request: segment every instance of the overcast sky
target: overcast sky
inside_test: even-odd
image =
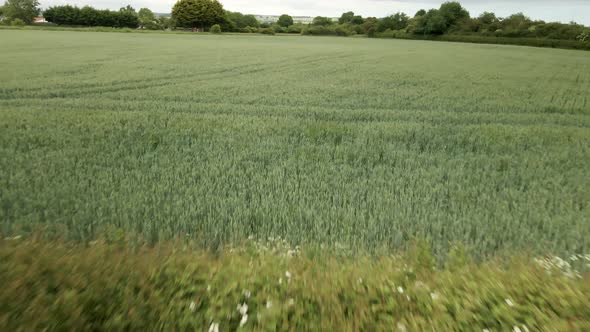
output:
[[[299,16],[329,16],[338,17],[343,12],[351,10],[360,15],[382,17],[398,11],[406,12],[411,16],[420,9],[437,8],[444,0],[300,0],[220,0],[225,9],[244,13],[276,15],[286,13]],[[460,1],[470,12],[473,17],[484,11],[493,11],[499,16],[503,17],[513,13],[522,12],[534,19],[541,19],[547,21],[556,21],[567,22],[574,21],[590,26],[590,0],[520,0],[516,1],[506,0],[464,0]],[[149,8],[155,12],[168,13],[176,0],[40,0],[42,8],[60,4],[90,5],[96,8],[102,8],[117,9],[129,3],[137,9],[144,7]]]

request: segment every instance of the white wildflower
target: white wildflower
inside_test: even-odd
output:
[[[251,296],[251,292],[249,290],[245,290],[244,293],[244,295],[248,300]]]
[[[266,302],[266,308],[269,309],[272,307],[272,301],[268,300]]]
[[[294,299],[292,298],[288,300],[288,304],[289,306],[293,306],[294,304]]]
[[[398,321],[397,326],[398,330],[402,332],[406,332],[407,330],[407,329],[403,323],[399,322]]]
[[[285,275],[288,280],[291,279],[292,275],[288,270],[287,272],[286,270]]]
[[[482,332],[491,332],[487,329],[483,329]]]
[[[432,300],[438,300],[440,297],[438,293],[432,292],[430,295]]]
[[[195,312],[196,310],[196,304],[194,301],[190,303],[189,308],[191,312]]]
[[[212,322],[209,328],[208,332],[219,332],[219,324],[217,323]]]
[[[279,279],[278,283],[281,284],[282,284],[282,280],[283,282],[282,278],[279,278]]]
[[[513,332],[522,332],[522,331],[518,326],[514,326],[513,328]]]
[[[404,293],[404,289],[400,286],[398,286],[397,289],[398,293],[403,294]]]
[[[238,304],[237,307],[237,311],[239,311],[242,316],[247,314],[248,310],[248,305],[245,303],[241,304]]]
[[[508,299],[505,299],[506,304],[511,307],[515,306],[514,305],[514,304],[511,300],[507,298]]]
[[[210,292],[211,291],[211,287],[209,284],[206,289],[207,292]]]
[[[526,325],[523,324],[522,326],[524,331],[525,332],[530,332]]]
[[[242,318],[240,322],[239,326],[242,327],[247,323],[248,319],[248,315],[247,314],[243,314],[245,315],[242,315]]]

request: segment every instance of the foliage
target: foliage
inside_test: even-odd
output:
[[[119,11],[103,10],[98,10],[88,6],[81,8],[68,5],[56,6],[50,7],[42,13],[47,21],[60,25],[81,26],[96,26],[137,28],[140,24],[138,16],[134,9],[129,6],[121,8]]]
[[[16,25],[32,24],[34,17],[38,16],[40,11],[39,6],[40,4],[38,0],[6,0],[0,11],[1,12],[0,17],[4,17],[6,20],[11,22],[17,19],[19,20]]]
[[[373,37],[377,31],[378,27],[378,22],[379,22],[378,18],[370,17],[366,19],[363,25],[363,32],[369,36],[369,37]]]
[[[399,12],[395,14],[381,19],[380,19],[377,25],[377,31],[382,32],[386,30],[400,30],[405,29],[408,25],[409,21],[409,17],[403,13]]]
[[[274,29],[270,28],[260,28],[258,32],[262,34],[271,35],[275,35],[275,33]]]
[[[254,15],[245,15],[241,13],[237,12],[226,11],[226,23],[228,31],[241,32],[251,32],[251,28],[256,28],[260,25]]]
[[[324,27],[328,26],[332,24],[332,20],[331,19],[327,17],[318,16],[313,19],[312,25],[317,26],[324,26]]]
[[[205,330],[216,323],[222,331],[249,330],[372,331],[408,330],[413,331],[483,331],[521,330],[582,331],[590,330],[590,297],[590,283],[587,277],[570,277],[561,273],[550,274],[530,258],[517,258],[507,263],[493,261],[478,265],[464,261],[450,269],[437,269],[424,274],[412,258],[415,254],[392,256],[351,258],[316,254],[303,250],[288,250],[275,241],[264,244],[251,243],[215,254],[187,249],[180,245],[161,245],[155,248],[128,246],[116,237],[93,242],[86,246],[35,239],[0,240],[0,282],[3,286],[0,298],[0,329],[5,331],[58,329],[107,331],[118,330],[139,331],[154,330]]]
[[[10,23],[12,26],[21,27],[25,25],[25,23],[22,19],[18,18],[16,18],[12,20],[11,19]]]
[[[339,19],[338,22],[339,24],[343,24],[350,23],[355,15],[354,12],[350,11],[349,12],[343,13]]]
[[[158,20],[155,15],[150,9],[146,8],[141,8],[138,13],[138,17],[139,25],[142,28],[150,30],[158,30],[162,28],[160,25]]]
[[[304,26],[300,25],[292,25],[288,27],[287,32],[288,33],[301,34],[304,28]]]
[[[0,150],[0,225],[2,236],[27,235],[39,226],[73,240],[92,239],[104,229],[114,226],[157,242],[178,237],[191,239],[208,248],[238,242],[251,235],[260,238],[282,236],[295,245],[313,243],[346,247],[355,252],[405,248],[414,236],[426,238],[439,261],[455,242],[464,243],[476,259],[525,250],[535,255],[553,254],[566,257],[590,251],[590,224],[588,220],[590,145],[590,104],[586,101],[590,74],[579,68],[588,56],[585,52],[448,43],[334,38],[273,38],[206,35],[196,39],[183,33],[173,36],[136,30],[143,35],[72,32],[16,31],[0,29],[0,71],[5,75],[0,91]],[[441,39],[469,36],[442,35]]]
[[[218,34],[222,32],[222,30],[219,24],[214,24],[216,25],[211,26],[210,31],[211,33]]]
[[[172,16],[176,21],[178,26],[188,28],[197,28],[204,29],[216,24],[224,23],[226,14],[220,2],[216,0],[178,0],[172,10]]]
[[[279,17],[277,24],[282,27],[286,28],[293,25],[294,24],[293,19],[292,17],[286,14],[284,14]]]

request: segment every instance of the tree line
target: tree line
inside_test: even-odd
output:
[[[449,35],[458,36],[519,38],[538,38],[577,41],[583,43],[590,43],[590,28],[572,22],[568,24],[533,20],[521,13],[517,13],[504,18],[498,17],[493,12],[486,12],[476,17],[471,17],[469,12],[458,2],[453,1],[443,3],[438,9],[420,10],[411,16],[401,12],[380,18],[360,16],[351,11],[343,13],[337,21],[321,16],[315,17],[311,24],[296,24],[291,16],[284,14],[274,24],[260,23],[255,16],[224,10],[223,6],[218,0],[179,0],[174,6],[170,17],[158,17],[149,8],[142,8],[137,12],[130,6],[122,7],[119,11],[107,10],[99,10],[89,6],[79,7],[68,5],[50,7],[42,12],[46,20],[54,24],[76,26],[97,26],[134,28],[155,30],[162,29],[189,29],[201,31],[210,31],[213,26],[215,32],[255,32],[271,34],[280,33],[298,33],[306,35],[332,35],[345,36],[364,34],[373,37],[413,38]],[[41,12],[38,0],[6,0],[4,6],[0,7],[0,17],[4,23],[30,24]]]

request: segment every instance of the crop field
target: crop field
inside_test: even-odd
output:
[[[116,229],[157,242],[162,239],[185,238],[208,247],[236,243],[251,236],[258,239],[280,236],[293,244],[319,244],[361,250],[405,248],[412,237],[427,239],[436,254],[446,253],[453,242],[462,242],[479,258],[513,251],[560,254],[587,253],[590,249],[590,58],[588,52],[505,46],[346,38],[102,33],[0,30],[0,233],[8,236],[42,229],[71,239],[88,240],[105,231]]]

